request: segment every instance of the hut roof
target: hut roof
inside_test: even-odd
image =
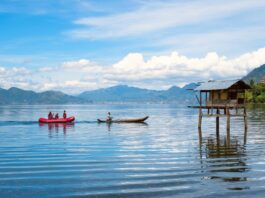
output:
[[[228,89],[234,85],[240,82],[242,89],[248,89],[251,87],[243,81],[241,80],[224,80],[222,81],[211,81],[205,82],[200,85],[193,90],[198,91],[203,91],[220,90],[224,90]]]

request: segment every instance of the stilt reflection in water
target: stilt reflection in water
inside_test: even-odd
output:
[[[200,145],[200,157],[201,161],[202,169],[206,174],[202,179],[206,180],[218,182],[231,182],[231,185],[228,186],[227,189],[232,190],[239,190],[248,189],[247,181],[247,177],[244,173],[248,172],[249,168],[247,164],[247,154],[245,144],[240,140],[236,137],[231,138],[228,141],[226,136],[221,138],[217,136],[216,139],[213,135],[213,137],[209,137],[202,141]],[[246,138],[244,136],[244,141]]]

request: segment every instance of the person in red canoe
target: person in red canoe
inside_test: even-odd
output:
[[[49,112],[48,117],[49,120],[52,119],[53,115],[52,117],[52,112]]]
[[[66,119],[67,117],[66,111],[64,110],[63,114],[63,118]]]
[[[59,119],[59,114],[57,113],[56,112],[55,119]]]

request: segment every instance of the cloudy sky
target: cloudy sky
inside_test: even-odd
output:
[[[240,78],[253,69],[265,63],[265,1],[259,0],[199,0],[164,0],[73,0],[0,0],[0,87],[5,88],[16,87],[38,91],[51,90],[58,90],[75,94],[85,90],[89,90],[121,84],[154,89],[165,89],[173,85],[182,86],[190,82],[205,81],[211,79],[229,79]]]

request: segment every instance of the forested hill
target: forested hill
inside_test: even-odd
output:
[[[265,64],[264,64],[259,67],[253,70],[247,75],[242,79],[248,83],[250,83],[251,79],[252,80],[256,83],[259,83],[264,77],[265,79]]]
[[[189,90],[193,88],[196,84],[192,83],[182,88],[174,86],[166,90],[155,90],[143,89],[134,87],[130,87],[125,85],[116,86],[92,91],[88,91],[84,92],[77,96],[73,96],[65,94],[61,92],[55,91],[47,91],[39,93],[32,91],[25,90],[13,87],[9,89],[0,89],[0,105],[19,104],[75,104],[111,102],[118,103],[130,102],[161,103],[172,103],[189,104],[195,102],[195,97],[193,91]]]
[[[189,103],[194,102],[195,98],[192,91],[187,90],[195,86],[194,83],[192,83],[182,88],[176,86],[172,86],[172,87],[166,90],[158,90],[160,91],[155,90],[143,89],[134,87],[130,87],[126,85],[122,85],[91,91],[87,91],[80,94],[79,97],[86,100],[93,102],[170,102],[185,103]]]
[[[71,104],[84,103],[85,101],[83,99],[65,94],[61,92],[55,91],[47,91],[39,93],[32,91],[23,90],[18,88],[12,87],[12,88],[5,90],[7,89],[1,89],[0,87],[0,104],[2,105],[15,104]]]

